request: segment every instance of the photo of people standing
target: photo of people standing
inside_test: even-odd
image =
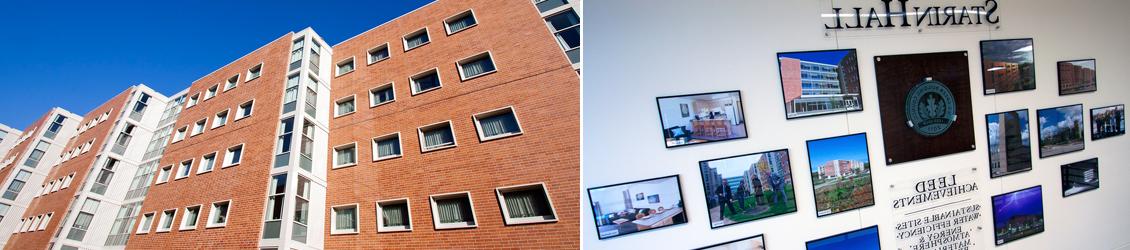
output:
[[[712,228],[725,226],[797,211],[796,210],[794,191],[789,157],[787,149],[756,153],[703,161],[700,162],[700,166]]]

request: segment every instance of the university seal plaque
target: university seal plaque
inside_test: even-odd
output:
[[[926,77],[923,81],[911,88],[906,97],[905,108],[907,121],[907,125],[920,135],[931,137],[937,136],[947,131],[951,124],[957,120],[955,99],[952,93],[945,85],[938,81],[932,79],[932,77]]]

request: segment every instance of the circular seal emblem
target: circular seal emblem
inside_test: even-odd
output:
[[[907,120],[907,125],[919,134],[929,137],[939,136],[947,130],[956,119],[956,107],[953,93],[943,84],[928,77],[913,87],[906,96],[905,109]]]

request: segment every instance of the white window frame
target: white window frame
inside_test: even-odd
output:
[[[524,133],[524,130],[513,106],[508,106],[504,107],[491,110],[474,114],[472,116],[478,137],[480,142],[484,142],[504,138],[521,135]],[[504,113],[509,110],[510,115],[513,116],[518,126],[518,132],[514,133],[493,136],[491,137],[486,137],[483,132],[482,127],[480,123],[480,117],[490,116]]]
[[[371,142],[372,146],[372,157],[374,162],[402,157],[404,152],[403,149],[403,141],[400,135],[400,132],[396,132],[382,135],[372,138]],[[378,149],[377,141],[388,139],[395,136],[398,144],[398,149],[400,153],[396,155],[386,156],[379,156],[377,151]]]
[[[213,85],[205,90],[205,95],[203,100],[208,100],[218,95],[220,91],[219,88],[220,83],[219,85],[218,83]]]
[[[257,79],[261,77],[263,73],[264,66],[263,62],[261,62],[256,65],[252,67],[247,70],[246,75],[249,77],[245,77],[246,79],[242,82],[248,82]],[[259,74],[258,75],[252,74],[253,69],[254,70],[258,70]]]
[[[173,143],[174,143],[182,141],[187,137],[188,131],[188,125],[186,125],[174,131],[172,144]]]
[[[52,218],[53,216],[53,212],[51,212],[43,215],[43,219],[40,225],[37,230],[38,231],[43,231],[47,228],[48,224]]]
[[[219,155],[218,151],[213,151],[215,152],[208,153],[201,156],[200,160],[200,164],[198,164],[197,175],[204,173],[210,172],[214,171],[217,167],[217,160],[220,160],[218,156],[220,156]],[[206,170],[205,169],[203,164],[207,161],[205,160],[210,154],[212,158],[211,168]]]
[[[424,27],[422,28],[406,34],[402,36],[402,45],[404,48],[404,53],[414,49],[419,48],[431,43],[432,41],[428,27]],[[414,47],[408,47],[407,42],[407,37],[416,35],[421,33],[424,33],[428,37],[428,41],[420,44]]]
[[[388,232],[407,232],[413,230],[412,223],[412,218],[411,207],[409,198],[405,197],[405,198],[390,199],[377,201],[375,203],[376,209],[377,233]],[[406,208],[406,211],[408,219],[406,226],[398,227],[388,227],[384,225],[383,220],[383,213],[382,204],[404,204]]]
[[[223,161],[221,168],[225,168],[239,165],[244,157],[245,152],[243,152],[246,148],[244,147],[246,143],[240,143],[240,144],[229,147],[225,150]],[[240,153],[240,157],[239,162],[233,162],[229,163],[229,155],[233,154],[231,150],[236,148],[239,148],[241,152]]]
[[[453,126],[451,120],[443,121],[425,125],[417,128],[419,142],[421,153],[435,151],[449,148],[458,147],[458,142],[457,137]],[[446,124],[448,125],[448,129],[452,132],[452,144],[450,145],[442,146],[430,149],[426,148],[423,130],[434,127],[441,124]]]
[[[346,96],[338,99],[334,101],[334,118],[340,117],[352,114],[356,112],[357,111],[356,94],[348,96]],[[340,104],[344,102],[349,102],[347,101],[352,101],[354,106],[353,111],[348,112],[339,114],[338,109]]]
[[[346,204],[334,206],[330,207],[330,219],[329,217],[331,223],[330,228],[330,235],[338,235],[359,234],[361,230],[360,228],[361,220],[360,212],[360,208],[358,203],[353,203],[351,204]],[[336,209],[346,207],[353,207],[356,215],[356,221],[355,230],[351,231],[342,231],[337,229],[336,225],[336,221],[337,213]]]
[[[334,67],[335,77],[337,77],[356,71],[357,67],[357,63],[355,61],[355,56],[351,56],[351,57],[341,60],[338,62],[334,64]],[[351,70],[343,72],[341,71],[342,65],[346,65],[344,64],[353,64],[353,66]]]
[[[165,183],[166,183],[173,179],[173,177],[175,174],[173,171],[174,165],[168,165],[158,169],[156,178],[156,182],[154,185]],[[162,178],[162,172],[166,170],[167,169],[168,169],[168,173],[164,175],[164,178]]]
[[[207,130],[208,124],[208,118],[204,118],[195,122],[192,126],[192,131],[190,131],[190,133],[189,137],[193,137],[202,133]]]
[[[145,234],[149,233],[153,226],[156,216],[156,212],[150,212],[148,213],[143,213],[140,218],[140,220],[136,229],[136,234]]]
[[[470,228],[476,228],[479,224],[477,221],[478,217],[475,211],[473,201],[469,191],[463,191],[459,192],[456,192],[432,195],[429,196],[434,227],[436,230]],[[444,224],[440,222],[438,207],[435,199],[446,199],[458,196],[465,196],[468,202],[472,217],[471,225],[459,225],[456,223],[450,223]]]
[[[456,61],[456,67],[458,72],[460,76],[461,81],[465,81],[484,76],[494,73],[498,71],[498,66],[495,60],[491,51],[488,50],[483,52],[478,53],[468,56]],[[489,58],[494,70],[484,72],[477,75],[471,76],[466,76],[463,69],[462,65],[469,62],[477,59],[484,58]]]
[[[437,66],[433,68],[424,70],[413,75],[409,77],[409,81],[411,93],[412,97],[413,96],[443,88],[443,82]],[[432,72],[435,73],[439,86],[431,89],[421,90],[417,91],[416,82],[416,78],[420,77],[427,74]]]
[[[392,55],[391,53],[391,49],[388,42],[385,42],[384,44],[376,46],[367,50],[366,54],[367,60],[367,65],[371,65],[378,62],[384,61],[390,59]],[[373,52],[380,50],[380,49],[384,49],[388,51],[388,56],[382,59],[376,60],[374,62],[372,55]]]
[[[191,96],[186,99],[186,104],[185,109],[193,107],[200,103],[200,93],[198,92]]]
[[[239,79],[240,79],[242,74],[238,73],[233,76],[226,78],[222,83],[224,87],[222,92],[226,92],[232,89],[234,89],[238,87],[240,82]],[[231,86],[229,87],[229,83],[233,83],[234,84],[230,84]],[[235,78],[235,81],[230,81]]]
[[[473,9],[469,9],[459,13],[446,18],[443,22],[446,33],[449,36],[469,29],[478,25],[479,21],[478,17],[474,13]],[[473,24],[458,30],[451,30],[449,23],[455,19],[461,18],[468,15],[470,15],[476,22]]]
[[[397,98],[396,97],[396,91],[394,82],[390,82],[377,86],[373,88],[369,89],[368,94],[370,102],[369,108],[373,108],[379,106],[395,102]],[[374,90],[382,90],[386,88],[390,89],[393,93],[393,98],[387,101],[379,103],[375,103],[376,99],[374,96]]]
[[[209,208],[209,213],[207,218],[208,220],[205,228],[215,228],[226,227],[231,218],[232,201],[233,200],[229,199],[227,200],[212,202]],[[224,216],[226,216],[224,223],[212,223],[219,214],[216,213],[216,205],[221,203],[227,203],[227,209],[225,212]]]
[[[184,208],[185,213],[182,215],[179,228],[178,227],[179,231],[183,231],[194,230],[198,227],[199,223],[200,216],[203,209],[202,204],[197,204],[195,205],[188,206]],[[186,225],[189,221],[187,215],[187,211],[191,208],[196,207],[196,217],[193,225],[190,226]]]
[[[230,119],[229,117],[230,122],[232,122],[240,120],[249,117],[253,116],[254,112],[254,110],[255,98],[250,100],[242,103],[237,106],[236,117],[235,119]],[[243,116],[241,111],[245,110],[243,106],[248,104],[248,108],[250,111],[247,116]],[[230,118],[230,113],[229,116]]]
[[[190,176],[192,172],[192,167],[195,163],[194,159],[188,159],[177,164],[177,166],[174,180],[178,180],[186,178]],[[188,172],[186,173],[182,176],[181,174],[185,169],[186,168],[185,163],[187,163]]]
[[[223,110],[218,112],[213,116],[211,129],[216,129],[222,127],[231,122],[231,116],[230,109],[225,109]],[[224,114],[225,116],[223,123],[217,124],[218,121],[220,121],[219,116],[220,118],[220,114]]]
[[[542,223],[557,222],[559,217],[554,206],[547,187],[543,181],[538,183],[534,183],[501,187],[495,189],[498,201],[503,215],[504,223],[507,225],[514,225],[529,224]],[[514,191],[520,191],[536,187],[540,187],[545,197],[553,217],[552,219],[534,217],[524,218],[511,218],[506,203],[504,193]]]
[[[73,180],[75,173],[73,172],[63,179],[63,187],[60,189],[65,189],[69,187]]]
[[[356,166],[358,161],[359,155],[359,150],[356,142],[352,142],[339,145],[332,148],[332,161],[333,165],[332,169],[344,168],[347,167]],[[354,151],[354,162],[347,164],[339,164],[337,157],[337,152],[341,149],[348,147],[352,147]]]
[[[161,211],[161,215],[158,220],[157,225],[156,233],[170,232],[175,224],[175,220],[177,213],[178,209],[169,209]],[[173,224],[170,224],[169,228],[162,228],[162,227],[166,219],[173,221]],[[168,211],[172,211],[172,215],[167,218],[165,216]]]

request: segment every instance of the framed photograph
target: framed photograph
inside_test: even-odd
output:
[[[794,52],[777,53],[786,118],[790,119],[864,110],[861,95],[857,54],[855,49],[808,51]]]
[[[880,245],[878,227],[879,226],[875,225],[870,227],[860,229],[831,236],[806,242],[806,250],[840,250],[844,249],[861,250],[881,250]]]
[[[1034,59],[1034,44],[1032,38],[1022,39],[986,40],[980,42],[984,94],[987,95],[1036,89]]]
[[[676,225],[685,224],[687,220],[682,199],[681,185],[678,175],[669,176],[631,182],[591,188],[587,189],[598,234],[600,240]],[[629,195],[637,192],[650,193],[655,202],[634,200]],[[659,202],[661,196],[663,202]]]
[[[1040,158],[1048,157],[1082,150],[1085,148],[1084,141],[1084,133],[1082,112],[1083,108],[1082,104],[1071,105],[1038,110],[1039,145]]]
[[[669,148],[704,143],[746,138],[747,134],[743,112],[740,91],[731,91],[685,95],[660,97],[656,98],[666,147]],[[682,116],[685,107],[689,108],[689,116]]]
[[[764,234],[762,234],[717,244],[696,249],[697,250],[765,250]]]
[[[1017,110],[986,115],[988,146],[990,173],[991,179],[1025,171],[1032,170],[1030,137],[1028,111],[1027,109]]]
[[[885,159],[887,166],[924,159],[975,150],[976,147],[970,85],[968,52],[963,51],[875,56],[874,61]]]
[[[680,104],[681,114],[682,117],[689,117],[690,115],[690,110],[688,104],[683,103],[685,104]]]
[[[1091,125],[1091,139],[1092,141],[1125,134],[1126,127],[1125,124],[1125,115],[1124,104],[1090,109]]]
[[[742,223],[797,211],[789,154],[787,148],[778,150],[700,161],[699,165],[702,176],[711,228],[715,228]]]
[[[1059,95],[1065,95],[1098,91],[1097,90],[1096,64],[1095,59],[1082,59],[1084,60],[1061,61],[1057,62],[1058,76]]]
[[[812,182],[816,205],[817,217],[821,217],[874,205],[874,195],[872,183],[866,133],[848,135],[807,141]]]
[[[1099,183],[1098,158],[1094,158],[1064,165],[1061,166],[1061,173],[1063,197],[1066,197],[1099,188]]]
[[[636,200],[644,200],[644,195],[643,193],[640,193],[636,194]]]
[[[1000,245],[1036,234],[1040,233],[1044,231],[1044,215],[1042,201],[1042,185],[1032,187],[998,195],[992,196],[993,220],[995,245]]]
[[[648,203],[652,203],[652,204],[656,203],[660,203],[660,200],[658,195],[650,195],[652,196],[648,196]]]

